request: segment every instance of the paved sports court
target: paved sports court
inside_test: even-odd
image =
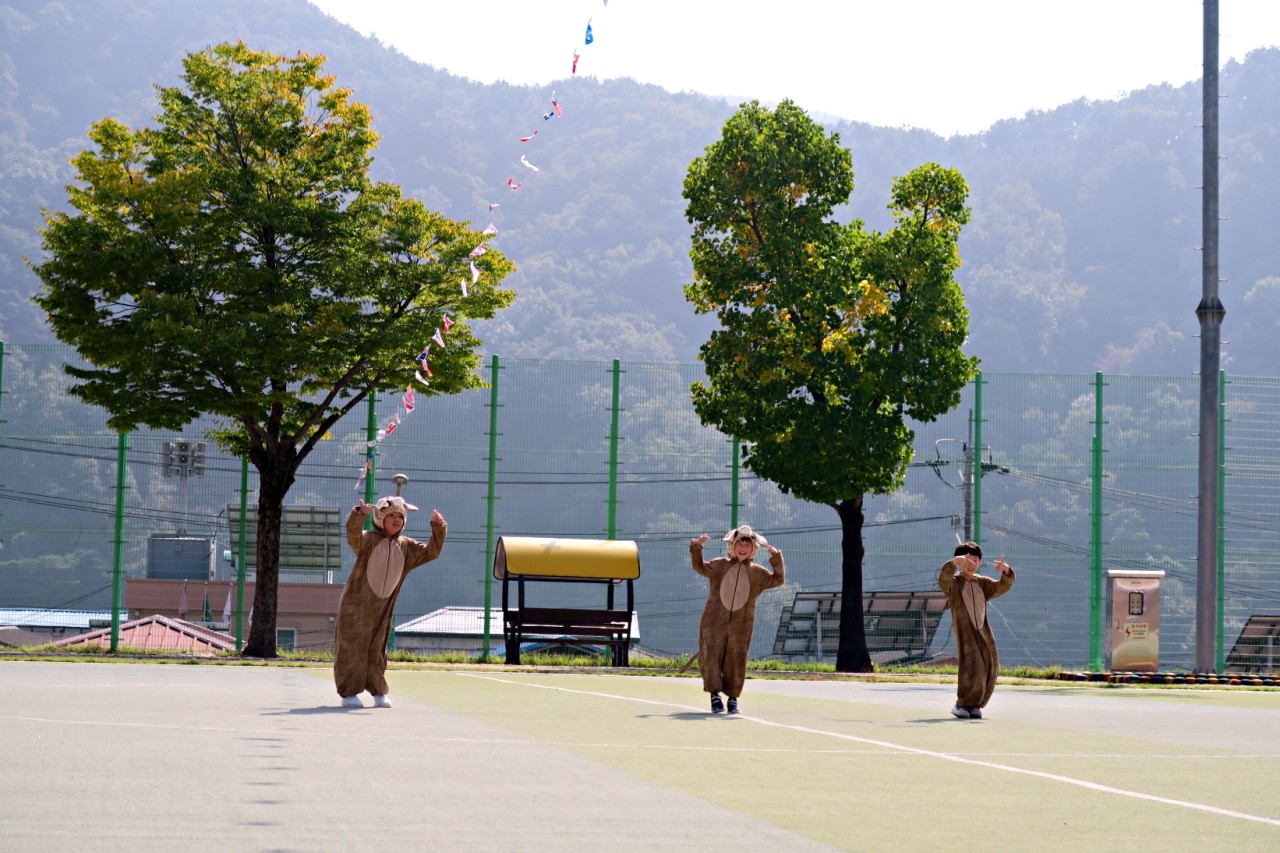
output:
[[[696,679],[566,672],[509,672],[500,668],[390,671],[394,709],[340,710],[326,668],[314,667],[0,661],[0,850],[169,850],[197,845],[229,850],[298,851],[351,849],[471,851],[702,850],[1183,850],[1280,848],[1280,691],[1147,690],[1086,685],[1001,685],[981,722],[952,719],[950,685],[749,679],[740,718],[711,717]]]

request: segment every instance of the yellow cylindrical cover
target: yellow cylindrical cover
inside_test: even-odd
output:
[[[513,576],[559,578],[581,578],[623,580],[638,578],[640,573],[637,542],[627,540],[596,540],[503,536],[498,541],[492,575],[498,579]]]

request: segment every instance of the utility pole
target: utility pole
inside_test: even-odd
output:
[[[1196,310],[1200,325],[1200,399],[1199,422],[1196,628],[1196,672],[1213,672],[1216,665],[1216,618],[1218,541],[1220,393],[1219,383],[1221,330],[1225,309],[1219,298],[1219,55],[1219,0],[1204,0],[1203,6],[1202,155],[1203,186],[1202,209],[1202,298]]]

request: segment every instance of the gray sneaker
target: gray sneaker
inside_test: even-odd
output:
[[[957,718],[966,719],[970,718],[971,714],[967,709],[958,706],[951,708],[951,714]]]
[[[735,697],[728,697],[727,713],[730,715],[735,715],[739,714],[738,699]]]

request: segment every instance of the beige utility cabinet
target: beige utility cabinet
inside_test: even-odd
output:
[[[1124,672],[1156,672],[1159,665],[1160,588],[1165,571],[1152,571],[1108,570],[1107,613],[1109,618],[1106,647],[1108,670]]]

